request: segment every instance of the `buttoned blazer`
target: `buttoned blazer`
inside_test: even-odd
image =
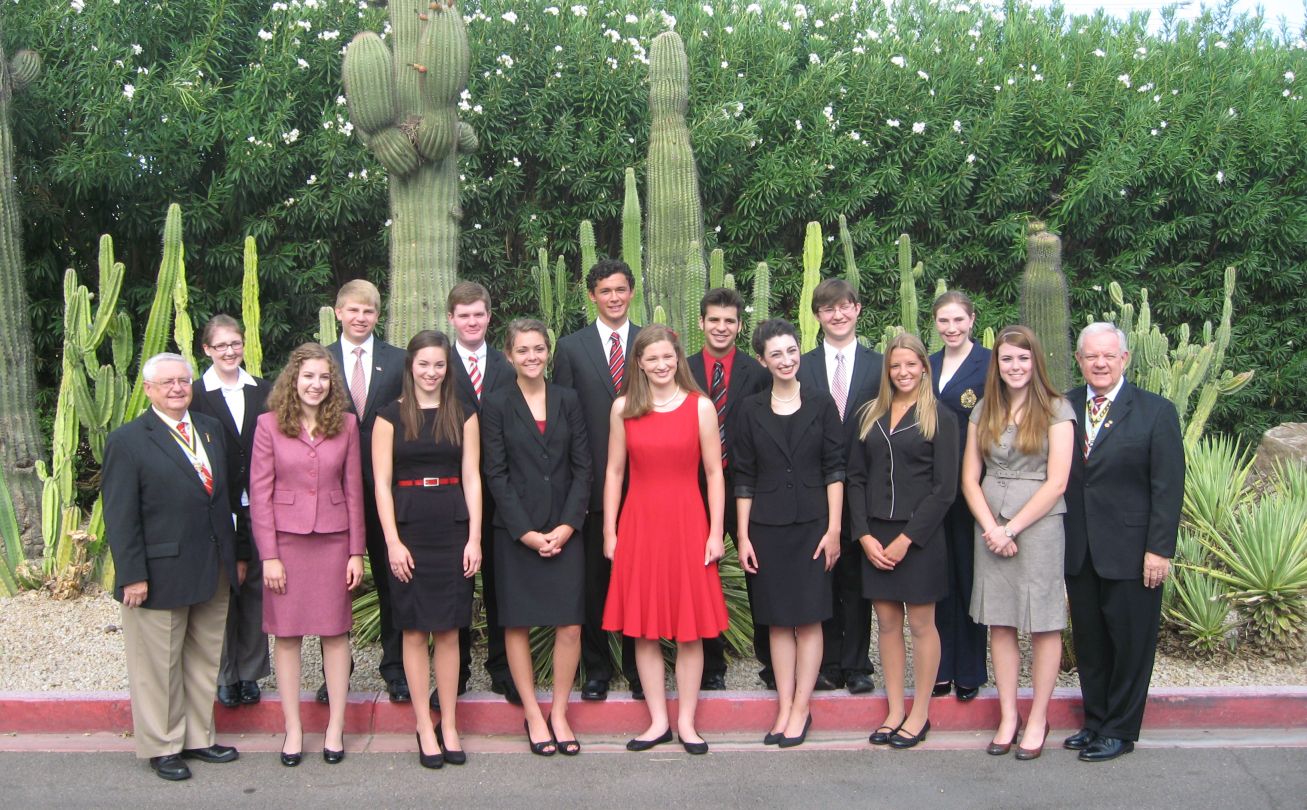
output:
[[[337,435],[314,444],[303,429],[297,437],[288,437],[279,429],[276,413],[262,414],[257,420],[251,469],[250,506],[252,529],[261,559],[279,559],[277,533],[304,535],[348,532],[350,555],[365,553],[363,487],[360,463],[360,440],[356,416],[345,413],[343,429]]]
[[[481,430],[484,475],[497,505],[493,525],[506,529],[511,537],[518,540],[529,531],[549,531],[564,523],[579,532],[585,519],[590,486],[591,458],[582,411],[576,393],[570,389],[546,383],[546,428],[542,435],[517,384],[504,388],[495,398],[483,399]]]
[[[854,365],[850,382],[844,422],[844,434],[846,453],[857,441],[857,429],[858,415],[863,405],[875,399],[878,394],[882,372],[883,358],[881,354],[858,343],[854,351]],[[819,342],[817,347],[803,355],[797,377],[802,385],[825,393],[830,394],[824,346]]]
[[[590,512],[602,512],[604,479],[608,456],[609,422],[611,407],[619,393],[614,389],[608,366],[607,348],[602,344],[597,325],[593,322],[582,329],[559,339],[555,353],[553,381],[559,385],[573,389],[576,393],[583,412],[591,455]],[[640,327],[631,322],[624,348],[629,365],[630,351]]]
[[[858,442],[849,456],[847,492],[853,538],[869,534],[869,519],[907,521],[902,531],[916,546],[926,547],[943,533],[943,520],[956,497],[959,477],[958,426],[952,411],[938,407],[935,436],[930,441],[921,434],[915,405],[891,432],[888,413],[873,423],[865,439]],[[876,538],[884,543],[894,538]]]
[[[1124,382],[1105,416],[1088,459],[1083,456],[1086,389],[1082,384],[1066,393],[1075,415],[1075,447],[1065,499],[1068,508],[1064,516],[1066,539],[1065,571],[1069,575],[1079,574],[1088,556],[1100,578],[1120,580],[1141,578],[1144,552],[1173,557],[1183,501],[1185,456],[1177,411],[1170,401],[1128,383]]]
[[[971,412],[984,395],[987,372],[993,352],[976,342],[969,353],[948,383],[941,388],[939,382],[943,360],[943,349],[928,357],[937,402],[952,411],[956,418],[959,431],[959,452],[964,452],[969,429]]]
[[[782,526],[828,517],[827,485],[844,480],[846,459],[843,428],[834,401],[827,393],[801,389],[800,409],[788,417],[781,417],[772,412],[770,388],[745,399],[735,417],[734,486],[736,497],[753,499],[749,515],[751,523]],[[782,419],[795,420],[787,428]]]
[[[454,372],[460,398],[466,408],[475,413],[479,411],[482,404],[492,398],[500,395],[510,384],[515,388],[516,375],[503,352],[487,344],[485,366],[482,370],[482,398],[478,400],[465,364],[455,348],[452,355]]]
[[[242,387],[245,403],[242,425],[238,429],[221,389],[206,390],[198,379],[190,411],[206,414],[218,420],[224,429],[224,439],[227,449],[229,475],[234,497],[238,499],[242,491],[248,490],[249,480],[249,458],[252,450],[257,417],[266,411],[266,402],[273,386],[266,379],[254,377],[255,384]]]
[[[229,583],[236,584],[237,541],[228,489],[227,456],[221,424],[207,415],[191,412],[190,418],[197,441],[203,444],[213,481],[213,491],[210,495],[189,459],[153,408],[111,432],[106,441],[102,471],[102,489],[105,530],[115,568],[115,599],[122,600],[124,585],[145,581],[149,586],[142,608],[171,609],[207,602],[215,594],[220,570],[226,568]]]
[[[373,347],[373,371],[363,414],[358,414],[354,406],[348,383],[349,370],[342,352],[342,343],[338,340],[326,347],[336,362],[341,375],[339,379],[349,412],[357,415],[363,479],[370,497],[373,475],[371,461],[372,430],[377,412],[383,407],[398,399],[402,393],[402,383],[407,363],[407,355],[405,351],[374,336]]]

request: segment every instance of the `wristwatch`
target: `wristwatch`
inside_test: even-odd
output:
[[[1004,525],[1003,530],[1006,537],[1010,539],[1014,539],[1016,535],[1010,528],[1010,525]]]

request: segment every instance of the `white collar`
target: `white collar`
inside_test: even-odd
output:
[[[617,333],[621,342],[624,353],[629,351],[629,341],[630,321],[628,317],[617,329],[610,328],[601,319],[596,319],[595,324],[598,329],[602,344],[606,350],[610,341],[612,333]]]
[[[238,367],[238,380],[235,386],[228,386],[223,383],[216,370],[216,366],[212,366],[202,374],[202,381],[205,391],[224,390],[237,390],[242,387],[258,385],[255,380],[243,367]]]
[[[1106,395],[1108,401],[1114,403],[1115,399],[1123,386],[1125,378],[1123,373],[1117,383]],[[1086,385],[1087,395],[1086,403],[1091,403],[1098,394],[1095,391],[1092,386]]]
[[[340,340],[343,358],[347,359],[353,355],[354,349],[358,348],[362,348],[365,355],[373,356],[374,350],[375,333],[369,334],[368,338],[360,344],[356,344],[350,340],[342,333]]]
[[[479,366],[484,366],[488,354],[487,343],[483,340],[479,348],[475,350],[469,350],[460,342],[455,339],[454,343],[458,354],[466,367],[469,356],[475,356]]]
[[[168,416],[157,408],[151,405],[151,410],[164,422],[166,426],[173,430],[177,430],[177,424],[186,423],[193,425],[193,423],[189,416],[189,410],[184,413],[181,420],[175,420]]]
[[[823,340],[822,344],[824,348],[826,362],[833,366],[836,357],[842,355],[845,359],[847,364],[851,367],[854,356],[855,349],[858,344],[856,339],[842,348],[837,348],[828,342]]]

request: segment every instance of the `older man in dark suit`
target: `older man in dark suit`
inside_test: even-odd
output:
[[[341,370],[350,411],[358,417],[359,422],[364,494],[364,510],[367,551],[373,572],[389,571],[385,540],[376,509],[371,460],[372,430],[378,410],[399,398],[407,360],[405,351],[378,338],[374,333],[380,310],[380,293],[374,284],[356,278],[342,286],[338,293],[335,314],[341,326],[341,338],[327,347]],[[382,653],[379,669],[392,702],[409,702],[410,693],[403,667],[401,634],[391,622],[388,576],[373,577],[378,596]],[[317,702],[327,703],[325,682],[317,691]]]
[[[634,275],[624,261],[608,259],[597,262],[589,271],[586,279],[588,295],[597,308],[598,317],[590,325],[557,341],[554,381],[577,392],[585,420],[593,464],[588,514],[582,536],[586,558],[586,618],[582,639],[582,657],[586,673],[581,698],[593,701],[606,700],[613,669],[607,634],[602,629],[602,615],[612,567],[603,554],[603,472],[607,466],[610,411],[622,387],[629,348],[640,327],[629,321],[629,307],[634,287]],[[637,698],[642,696],[635,666],[633,641],[627,637],[623,643],[623,668]]]
[[[148,759],[157,776],[174,782],[192,776],[184,758],[226,763],[239,757],[235,748],[215,744],[213,713],[217,674],[230,594],[239,583],[237,543],[222,427],[214,418],[189,412],[194,373],[186,359],[176,354],[160,354],[146,360],[141,373],[151,408],[111,433],[106,442],[102,474],[105,529],[115,568],[115,596],[122,604],[122,618],[137,756]]]
[[[1092,323],[1080,333],[1076,356],[1087,386],[1070,390],[1067,396],[1077,414],[1075,452],[1067,490],[1065,571],[1075,649],[1085,712],[1084,728],[1063,742],[1084,761],[1106,761],[1131,752],[1139,735],[1151,675],[1160,620],[1162,588],[1174,552],[1183,498],[1185,458],[1177,411],[1168,400],[1134,386],[1123,378],[1130,357],[1125,334],[1110,323]]]
[[[846,280],[833,278],[822,281],[814,290],[811,309],[821,324],[823,341],[802,357],[798,378],[801,385],[831,394],[835,402],[845,429],[846,450],[850,452],[857,443],[858,413],[862,406],[876,397],[879,389],[883,359],[880,354],[858,343],[856,328],[861,309],[856,290]],[[874,687],[869,652],[871,611],[869,601],[862,597],[861,570],[862,549],[850,532],[851,522],[846,501],[842,524],[841,555],[834,569],[832,618],[823,623],[824,655],[816,686],[817,690],[830,690],[845,686],[852,695],[870,693]]]

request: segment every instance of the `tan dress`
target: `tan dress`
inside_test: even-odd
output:
[[[1066,600],[1063,576],[1065,539],[1062,514],[1066,511],[1064,500],[1060,497],[1047,514],[1021,532],[1016,539],[1018,554],[1008,558],[997,556],[986,547],[979,523],[974,530],[975,575],[970,611],[973,620],[982,624],[1014,627],[1023,632],[1059,631],[1066,626]],[[1015,445],[1016,425],[1009,425],[997,442],[984,450],[985,471],[982,490],[992,514],[1002,526],[1019,512],[1047,477],[1047,450],[1025,455]],[[1064,399],[1059,399],[1055,407],[1053,424],[1074,419],[1074,411]],[[984,399],[972,411],[970,422],[978,423],[985,405]]]

